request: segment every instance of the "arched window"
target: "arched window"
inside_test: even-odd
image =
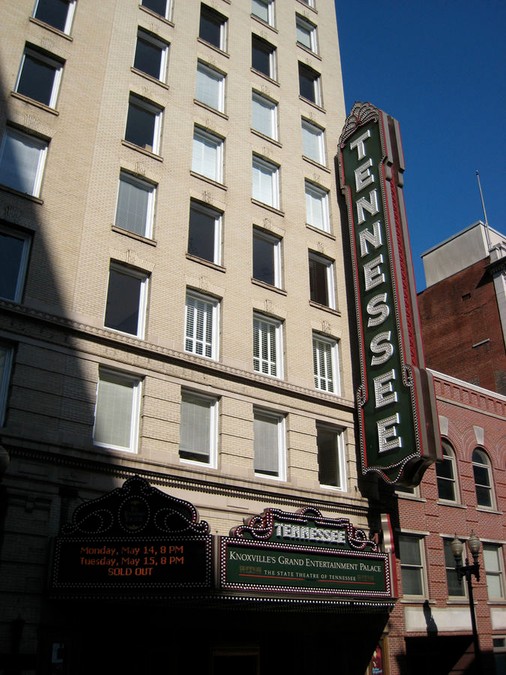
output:
[[[457,475],[455,456],[453,449],[447,442],[442,441],[442,454],[443,456],[441,461],[436,462],[436,470],[438,494],[439,499],[447,501],[458,502],[458,492],[456,479]]]
[[[492,475],[490,461],[486,453],[481,449],[475,448],[472,455],[473,470],[476,494],[477,501],[477,505],[490,508],[494,506],[493,492],[492,487]]]

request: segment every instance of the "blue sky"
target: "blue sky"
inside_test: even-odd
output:
[[[400,124],[406,166],[404,190],[417,292],[426,288],[421,254],[475,222],[485,218],[476,173],[479,172],[486,213],[490,227],[506,234],[506,0],[335,0],[347,114],[356,101],[369,102],[396,118]]]

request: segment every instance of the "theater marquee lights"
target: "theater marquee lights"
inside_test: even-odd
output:
[[[433,386],[430,372],[425,369],[418,317],[416,294],[403,196],[403,178],[404,164],[398,122],[369,103],[356,103],[347,119],[339,142],[339,169],[341,189],[346,199],[354,280],[360,368],[360,382],[357,392],[362,473],[377,472],[386,482],[414,486],[419,483],[425,470],[440,454],[440,441]]]

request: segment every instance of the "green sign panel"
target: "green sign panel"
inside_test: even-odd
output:
[[[369,104],[357,104],[348,118],[340,142],[340,176],[342,190],[347,202],[354,277],[361,381],[357,394],[359,413],[362,472],[376,471],[386,482],[417,486],[426,468],[440,455],[440,443],[435,401],[430,374],[425,370],[416,305],[416,295],[402,189],[403,164],[399,130],[396,121]]]

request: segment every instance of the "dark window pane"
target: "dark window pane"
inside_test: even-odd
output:
[[[339,460],[336,440],[336,433],[332,431],[318,428],[317,433],[318,461],[319,473],[319,484],[339,487]]]
[[[166,17],[167,0],[142,0],[142,5],[150,9],[155,12],[161,16]]]
[[[24,61],[22,71],[18,85],[17,92],[48,105],[50,104],[55,74],[55,68],[42,60],[37,59],[34,55],[26,54]]]
[[[202,6],[200,20],[199,37],[209,43],[219,48],[222,48],[222,25],[224,24],[224,20],[220,15],[209,8]]]
[[[151,42],[139,37],[137,43],[134,63],[134,67],[158,79],[160,78],[160,68],[162,52],[161,48]]]
[[[273,242],[261,237],[254,237],[253,244],[253,275],[255,279],[262,281],[271,285],[275,285],[274,247]]]
[[[323,305],[328,305],[329,301],[327,283],[327,267],[322,263],[313,259],[309,259],[310,295],[311,300]]]
[[[0,233],[0,297],[12,300],[15,298],[20,267],[25,243],[23,239]]]
[[[154,113],[130,102],[128,114],[126,133],[125,136],[126,140],[138,146],[152,148],[153,144],[155,123],[155,117]]]
[[[305,98],[314,103],[316,103],[316,88],[317,74],[309,68],[304,66],[303,64],[299,64],[299,87],[300,95]]]
[[[141,279],[121,272],[112,268],[110,272],[105,321],[106,326],[120,331],[136,335],[138,332]]]
[[[190,215],[189,233],[188,244],[188,253],[209,261],[214,262],[215,254],[214,250],[215,246],[215,234],[216,218],[211,214],[196,208],[190,208]]]
[[[272,78],[271,65],[271,55],[274,49],[269,45],[260,40],[253,38],[252,45],[252,67],[256,70]]]
[[[66,30],[65,29],[69,7],[69,0],[39,0],[34,17],[62,31]]]
[[[491,507],[492,505],[491,494],[490,489],[477,486],[476,487],[477,504],[480,506]]]

